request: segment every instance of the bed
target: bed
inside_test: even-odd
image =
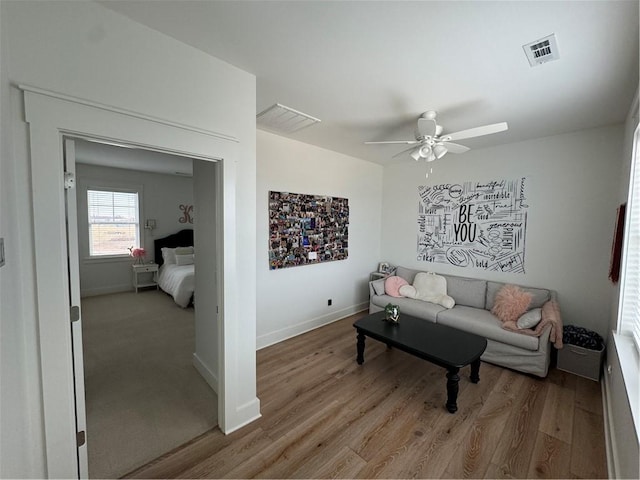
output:
[[[172,296],[176,304],[186,309],[192,302],[195,286],[193,238],[193,230],[186,229],[154,241],[154,255],[155,261],[159,266],[158,284],[161,290]]]

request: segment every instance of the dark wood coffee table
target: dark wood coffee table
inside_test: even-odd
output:
[[[474,383],[479,383],[480,357],[487,347],[487,340],[480,336],[406,315],[401,313],[398,325],[385,321],[385,312],[378,312],[357,320],[354,325],[357,331],[357,363],[361,365],[364,361],[365,336],[369,337],[425,360],[447,369],[447,399],[446,408],[451,413],[455,413],[457,409],[457,402],[459,375],[460,368],[470,364],[471,368],[470,380]]]

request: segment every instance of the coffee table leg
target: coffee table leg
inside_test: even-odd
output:
[[[460,378],[458,374],[460,368],[449,368],[447,375],[447,394],[448,396],[446,406],[447,410],[451,413],[455,413],[457,410],[457,397],[459,389],[458,383]]]
[[[364,360],[365,334],[359,331],[358,330],[357,337],[357,362],[359,365],[363,364]]]
[[[480,363],[481,363],[479,357],[477,360],[471,363],[471,370],[470,379],[473,384],[478,383],[480,379],[479,375]]]

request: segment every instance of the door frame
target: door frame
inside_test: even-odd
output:
[[[72,344],[69,310],[70,303],[67,240],[65,210],[63,136],[89,137],[107,143],[124,144],[202,160],[220,162],[222,230],[219,234],[219,278],[218,289],[219,309],[218,421],[222,432],[229,432],[259,417],[259,401],[256,396],[238,407],[240,385],[232,379],[243,377],[231,346],[239,343],[242,333],[238,327],[238,269],[236,261],[236,164],[238,160],[238,140],[232,136],[176,123],[109,106],[32,87],[20,85],[25,100],[25,119],[29,126],[31,169],[31,194],[33,214],[37,320],[39,339],[46,471],[48,477],[79,477],[76,431]],[[245,376],[244,382],[256,381]]]

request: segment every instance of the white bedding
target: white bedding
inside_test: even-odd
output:
[[[194,270],[195,264],[187,265],[165,264],[160,267],[158,282],[160,288],[173,297],[175,302],[181,307],[186,308],[189,304],[195,288],[195,279]]]

